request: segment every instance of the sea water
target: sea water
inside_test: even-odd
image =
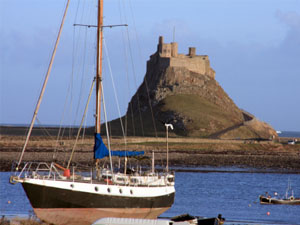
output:
[[[295,138],[299,138],[300,136],[300,132],[298,131],[279,131],[278,136],[281,137],[286,137]]]
[[[250,169],[214,168],[194,168],[189,171],[185,169],[175,173],[176,178],[175,183],[176,192],[174,204],[171,209],[164,213],[161,217],[171,217],[186,213],[196,216],[215,217],[221,214],[226,220],[226,224],[300,224],[300,205],[263,205],[259,204],[258,196],[267,192],[272,193],[277,192],[282,195],[285,193],[289,180],[294,191],[294,195],[300,197],[300,175],[295,173],[263,172]],[[28,216],[33,214],[30,204],[20,184],[13,185],[9,183],[10,172],[0,172],[0,214],[7,216]]]

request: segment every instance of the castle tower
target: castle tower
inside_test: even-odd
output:
[[[164,39],[163,36],[159,36],[158,50],[159,53],[162,53],[162,47],[164,43]]]
[[[164,42],[164,37],[163,36],[159,36],[159,45],[162,45]]]
[[[172,42],[171,45],[171,56],[173,57],[177,57],[178,55],[178,44],[176,42]]]
[[[194,47],[189,47],[189,54],[187,54],[191,57],[197,56],[196,55],[196,48]]]
[[[158,50],[159,54],[161,57],[165,57],[170,58],[171,56],[171,44],[165,44],[163,41],[163,36],[160,36],[159,39]]]

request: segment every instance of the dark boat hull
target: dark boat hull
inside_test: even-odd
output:
[[[156,208],[169,207],[173,204],[174,198],[174,193],[167,195],[155,197],[124,197],[108,195],[102,195],[96,194],[63,189],[50,187],[27,183],[22,183],[23,187],[30,201],[33,208]]]
[[[269,197],[261,196],[258,198],[260,199],[260,203],[263,204],[281,204],[296,205],[300,205],[300,200],[299,198],[289,199],[278,199]]]
[[[151,197],[139,197],[119,196],[115,196],[107,194],[92,193],[52,187],[24,182],[22,185],[37,217],[42,220],[54,224],[91,224],[96,220],[103,217],[143,218],[154,219],[171,207],[174,201],[174,192],[166,195]],[[109,185],[105,186],[105,188],[109,188]],[[112,184],[110,188],[114,188]]]

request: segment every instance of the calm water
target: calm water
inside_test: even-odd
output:
[[[258,202],[258,195],[267,192],[272,193],[276,191],[280,194],[284,194],[287,187],[288,181],[290,179],[295,195],[300,197],[300,174],[261,173],[231,170],[227,172],[221,171],[215,171],[211,167],[206,173],[200,168],[202,172],[176,172],[176,195],[175,202],[172,208],[161,216],[170,217],[186,213],[197,216],[216,217],[220,212],[226,219],[226,224],[300,224],[300,206],[276,205],[260,205]],[[32,213],[32,209],[28,201],[20,184],[14,185],[9,184],[8,180],[10,174],[2,171],[0,174],[1,181],[0,186],[0,215],[27,215]],[[269,217],[266,212],[270,212]]]
[[[282,132],[277,135],[280,137],[296,137],[294,138],[298,137],[299,139],[300,135],[300,132],[298,131],[280,131]]]

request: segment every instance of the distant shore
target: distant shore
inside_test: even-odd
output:
[[[169,137],[169,166],[190,167],[201,167],[205,166],[220,167],[246,167],[262,169],[273,169],[295,171],[300,171],[300,144],[291,145],[287,144],[288,138],[281,138],[277,141],[236,140],[202,139],[204,138],[187,138]],[[24,161],[46,161],[50,162],[53,158],[53,149],[56,149],[56,161],[64,165],[67,161],[74,142],[74,136],[70,133],[57,143],[54,134],[58,131],[53,128],[50,135],[48,128],[48,138],[40,135],[45,132],[42,128],[34,130],[24,157]],[[152,152],[155,153],[156,164],[163,166],[166,165],[166,138],[138,137],[126,137],[127,145],[125,146],[123,137],[113,137],[111,143],[112,150],[144,150],[146,156],[152,157]],[[0,171],[11,171],[13,161],[18,160],[25,138],[24,133],[26,128],[14,127],[10,129],[1,127],[0,144]],[[84,140],[79,140],[73,162],[81,164],[93,164],[93,147],[94,141],[90,131],[86,132]]]

